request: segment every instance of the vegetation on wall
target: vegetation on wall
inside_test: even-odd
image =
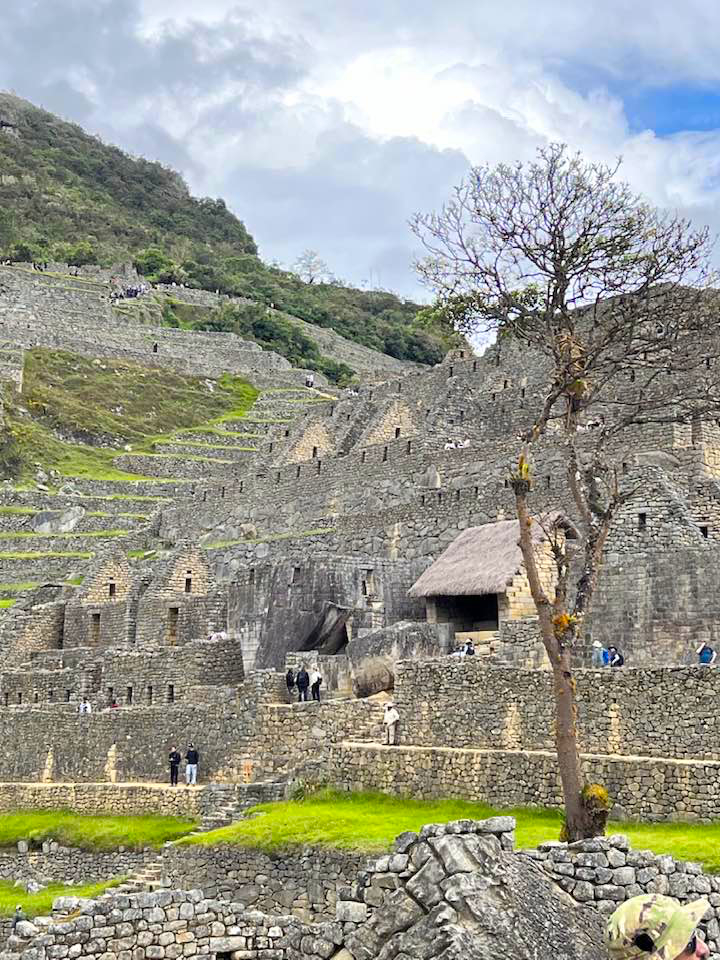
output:
[[[216,310],[179,310],[174,304],[166,303],[163,313],[163,322],[171,326],[197,330],[229,332],[256,342],[265,349],[275,352],[286,358],[293,366],[318,371],[327,376],[329,380],[341,386],[349,384],[354,378],[353,369],[322,354],[316,342],[289,319],[258,304],[238,305],[229,304]]]
[[[438,362],[457,337],[441,316],[425,323],[416,321],[418,306],[387,292],[352,289],[335,282],[305,282],[296,274],[261,262],[252,236],[221,199],[193,198],[179,174],[159,164],[132,157],[64,121],[13,96],[0,93],[0,119],[10,126],[0,127],[0,257],[39,262],[55,260],[76,265],[95,264],[110,265],[133,260],[139,271],[153,281],[184,282],[191,286],[242,296],[321,326],[332,328],[347,338],[400,359],[432,364]]]

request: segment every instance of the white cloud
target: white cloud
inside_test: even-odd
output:
[[[0,82],[32,98],[49,97],[48,104],[131,149],[156,150],[161,160],[180,165],[196,191],[224,195],[258,238],[265,256],[291,262],[303,248],[316,247],[340,274],[357,281],[380,272],[383,282],[407,292],[414,283],[409,265],[412,243],[405,221],[414,210],[438,206],[468,164],[528,159],[547,140],[564,140],[593,159],[625,158],[624,177],[658,204],[681,208],[699,219],[720,225],[720,134],[687,131],[668,137],[630,130],[622,99],[648,85],[715,85],[720,79],[720,6],[704,0],[640,0],[544,0],[481,0],[420,0],[400,4],[377,0],[264,0],[262,5],[218,0],[8,0],[20,26],[7,31],[18,51],[0,49]],[[60,41],[61,6],[98,39]],[[26,68],[34,50],[43,51],[43,72]],[[38,13],[52,2],[50,26]],[[108,36],[107,10],[116,14]],[[53,78],[53,89],[37,76]]]

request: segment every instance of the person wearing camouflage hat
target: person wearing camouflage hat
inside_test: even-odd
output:
[[[697,926],[709,908],[708,900],[700,899],[688,904],[681,904],[675,899],[658,894],[648,894],[634,897],[626,901],[614,911],[607,924],[606,939],[609,954],[612,960],[690,960],[696,958],[703,960],[709,956],[708,947],[698,934]]]

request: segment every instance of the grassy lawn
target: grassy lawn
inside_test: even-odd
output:
[[[262,816],[238,822],[227,827],[183,839],[180,843],[210,845],[226,843],[259,848],[269,851],[297,846],[316,845],[373,853],[386,850],[398,834],[404,831],[417,831],[424,824],[459,819],[482,819],[503,814],[514,816],[518,822],[516,844],[518,848],[532,848],[545,841],[557,839],[561,828],[560,811],[537,808],[501,810],[459,800],[419,801],[411,798],[369,793],[351,794],[327,790],[310,796],[302,801],[258,805],[253,811],[262,811]],[[608,833],[625,833],[635,849],[650,849],[659,854],[669,853],[678,859],[699,861],[710,872],[720,872],[720,822],[712,824],[662,823],[654,824],[617,823],[611,822]]]
[[[57,897],[65,895],[93,898],[99,896],[109,888],[118,885],[122,882],[122,878],[116,878],[110,881],[93,885],[79,886],[72,886],[52,885],[34,894],[27,893],[21,888],[5,883],[0,883],[0,916],[12,916],[16,905],[21,904],[25,914],[29,918],[51,914],[53,900]]]
[[[23,811],[4,813],[0,817],[0,847],[12,846],[22,839],[38,843],[46,839],[56,840],[59,844],[90,850],[112,850],[122,846],[129,848],[159,847],[168,840],[174,840],[185,835],[196,826],[195,820],[155,815],[135,816],[80,815],[69,811]]]

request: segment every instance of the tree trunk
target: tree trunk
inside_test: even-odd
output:
[[[576,689],[571,667],[571,644],[564,642],[562,627],[556,623],[558,616],[568,615],[566,610],[554,610],[542,586],[534,553],[531,530],[532,524],[527,501],[530,484],[516,479],[514,485],[520,533],[520,545],[532,596],[537,610],[542,639],[552,668],[555,705],[555,742],[565,807],[567,839],[571,841],[595,835],[597,831],[582,798],[583,782],[581,771],[577,729]]]
[[[593,835],[594,831],[582,801],[583,778],[581,772],[577,730],[577,713],[575,683],[570,666],[570,651],[566,649],[560,653],[558,657],[551,658],[555,704],[555,736],[558,765],[563,792],[565,809],[567,838],[570,842]]]

